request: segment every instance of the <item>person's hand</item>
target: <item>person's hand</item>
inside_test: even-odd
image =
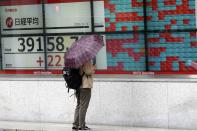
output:
[[[79,72],[82,77],[84,71],[83,70],[83,65],[79,68]]]
[[[94,74],[96,69],[96,65],[93,65],[93,74]]]

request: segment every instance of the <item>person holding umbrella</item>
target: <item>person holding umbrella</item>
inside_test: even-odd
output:
[[[91,63],[93,62],[89,61],[85,63],[80,67],[80,74],[83,75],[82,82],[82,84],[78,91],[76,92],[77,104],[75,111],[74,117],[73,128],[71,129],[78,130],[90,130],[90,128],[86,126],[85,117],[86,119],[86,114],[89,104],[91,97],[91,90],[93,86],[93,75],[95,71],[95,66]]]
[[[95,57],[99,50],[103,47],[104,43],[103,41],[103,37],[98,35],[86,35],[88,36],[84,36],[80,39],[72,44],[72,45],[68,52],[66,52],[64,57],[65,59],[65,67],[72,68],[79,68],[80,70],[80,74],[82,77],[82,84],[78,90],[76,91],[77,105],[75,110],[73,126],[72,129],[75,130],[89,130],[91,129],[86,126],[85,117],[86,119],[86,114],[89,104],[91,96],[91,92],[93,85],[93,75],[95,72],[95,67],[91,61]]]

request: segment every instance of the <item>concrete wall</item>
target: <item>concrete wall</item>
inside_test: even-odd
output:
[[[195,81],[191,82],[174,82],[164,81],[160,82],[156,80],[150,81],[145,80],[139,81],[122,80],[116,81],[103,81],[99,79],[96,79],[94,85],[90,107],[87,116],[87,122],[91,124],[120,125],[124,125],[144,127],[176,128],[193,129],[197,129],[197,84]],[[0,120],[17,121],[49,122],[71,123],[73,119],[74,109],[77,100],[73,97],[69,97],[72,93],[68,94],[62,79],[54,80],[43,80],[37,79],[35,80],[27,80],[23,81],[19,80],[0,80]]]

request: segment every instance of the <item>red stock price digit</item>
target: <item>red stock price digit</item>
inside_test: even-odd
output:
[[[48,59],[49,61],[48,66],[62,66],[62,64],[60,64],[62,59],[61,60],[61,56],[59,55],[51,56],[53,55],[48,55]],[[52,63],[56,62],[55,63],[55,64]]]

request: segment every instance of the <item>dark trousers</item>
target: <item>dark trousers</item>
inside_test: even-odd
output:
[[[76,92],[77,104],[75,111],[74,118],[73,126],[76,127],[81,127],[85,126],[85,122],[86,114],[89,104],[91,96],[91,89],[89,88],[80,88],[80,90]]]

